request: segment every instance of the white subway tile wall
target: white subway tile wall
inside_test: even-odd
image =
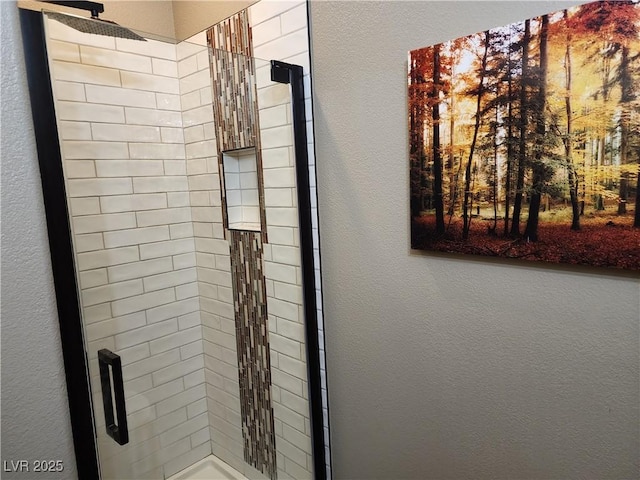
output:
[[[106,478],[149,478],[169,476],[212,452],[252,478],[266,478],[243,461],[243,454],[229,242],[224,237],[208,55],[205,32],[175,46],[156,41],[142,42],[83,34],[49,20],[50,52],[71,216],[74,230],[101,452]],[[312,464],[304,334],[294,165],[288,86],[270,83],[268,62],[256,60],[269,243],[265,248],[278,478],[312,478]],[[286,61],[304,66],[308,122],[311,118],[306,2],[297,0],[289,2],[260,2],[249,8],[256,57]],[[97,365],[97,349],[110,348],[122,356],[131,440],[128,446],[120,447],[105,435]],[[313,137],[309,136],[311,196],[316,201]],[[321,300],[317,220],[313,230],[316,255],[316,280]],[[319,321],[323,314],[318,301]]]
[[[323,403],[326,467],[327,478],[331,478],[331,467],[329,441],[327,388],[326,375],[320,266],[319,240],[314,147],[313,143],[309,44],[308,35],[307,2],[303,0],[281,1],[260,1],[249,8],[255,56],[259,58],[279,60],[303,66],[308,141],[309,171],[311,191],[317,310],[318,328],[320,348]],[[278,261],[272,260],[279,265],[298,266],[295,262],[289,264],[282,256],[283,251],[277,252],[276,245],[288,246],[297,245],[298,231],[291,217],[296,203],[295,189],[267,185],[270,168],[285,168],[293,166],[293,153],[290,148],[274,146],[263,152],[263,163],[265,183],[265,198],[269,240],[273,245]],[[276,128],[285,124],[281,116],[289,114],[289,109],[278,105],[276,90],[265,89],[259,95],[260,102],[273,101],[274,109],[264,109],[268,104],[260,103],[261,110],[260,115],[261,128],[275,130],[267,135],[268,142],[284,134]],[[279,318],[277,334],[284,329],[301,343],[301,358],[304,362],[304,340],[303,329],[289,319]],[[295,458],[288,457],[283,466],[278,458],[279,478],[305,478],[304,472],[300,470]],[[275,273],[272,267],[267,267],[268,276],[275,283],[284,281],[270,276]],[[311,457],[307,456],[307,472],[312,471]],[[258,74],[260,80],[270,73],[266,69]],[[300,269],[296,268],[297,279],[295,283],[300,285]],[[277,228],[273,222],[275,218],[283,224]],[[287,189],[292,196],[292,204],[288,203]],[[276,213],[275,207],[285,207]],[[307,387],[305,382],[303,390],[305,396]],[[293,437],[289,436],[284,439],[288,441]],[[277,437],[276,446],[281,441]]]
[[[154,41],[140,42],[83,34],[50,19],[47,24],[54,87],[81,290],[102,471],[105,478],[163,478],[211,453],[206,397],[204,359],[193,232],[189,197],[175,45]],[[131,443],[121,447],[105,434],[96,350],[107,347],[122,356]]]
[[[221,205],[220,184],[217,155],[213,124],[214,120],[206,34],[202,32],[177,46],[178,74],[180,84],[187,172],[193,227],[202,328],[207,409],[211,451],[220,458],[241,472],[247,472],[250,468],[244,461],[243,454],[234,312],[231,282],[229,241],[224,238]],[[253,478],[260,473],[252,469]]]
[[[194,226],[205,352],[205,368],[213,453],[253,478],[263,476],[244,462],[239,397],[238,372],[231,278],[229,274],[229,242],[223,238],[219,176],[215,149],[211,98],[203,94],[211,81],[200,73],[209,69],[208,63],[198,60],[206,50],[204,46],[200,52],[197,48],[184,49],[184,56],[177,57],[181,85],[187,85],[190,91],[182,95],[188,173]],[[276,446],[279,478],[311,478],[312,465],[308,401],[306,397],[306,372],[303,318],[301,311],[300,251],[297,247],[298,226],[293,159],[289,86],[270,82],[269,62],[256,60],[261,134],[271,139],[263,148],[263,158],[285,158],[279,162],[263,165],[265,176],[270,175],[269,188],[265,188],[265,196],[276,200],[267,204],[267,228],[275,234],[264,251],[276,250],[276,262],[265,262],[266,268],[291,267],[287,275],[271,281],[268,271],[266,277],[274,288],[268,289],[269,331],[275,340],[271,345],[272,391],[276,424]],[[280,310],[297,329],[282,322],[282,332],[278,331]],[[287,402],[293,397],[299,413],[283,403],[281,389]],[[205,44],[206,38],[202,35],[189,41]],[[279,354],[282,358],[285,370],[279,371]],[[273,227],[268,219],[273,216]],[[284,434],[285,424],[289,430]]]

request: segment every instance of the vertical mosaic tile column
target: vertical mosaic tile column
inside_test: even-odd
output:
[[[264,187],[258,115],[257,95],[252,43],[247,10],[244,10],[234,16],[214,26],[207,31],[207,39],[209,46],[212,83],[214,98],[214,112],[222,198],[223,221],[226,229],[228,225],[223,169],[223,152],[233,150],[255,147],[256,155],[262,241],[267,243],[266,228],[266,215],[264,205]]]
[[[225,234],[230,242],[232,280],[233,284],[243,441],[245,461],[274,480],[277,476],[274,419],[271,397],[270,351],[268,337],[267,299],[264,273],[262,245],[266,240],[266,222],[255,74],[255,65],[252,56],[251,32],[248,20],[248,12],[245,10],[206,31],[210,51],[210,62],[214,101],[214,114],[222,199],[222,206]],[[254,147],[256,156],[261,231],[229,230],[224,182],[224,152]]]
[[[270,351],[268,341],[266,302],[266,290],[264,277],[262,244],[260,236],[254,232],[230,230],[232,275],[235,297],[234,302],[236,322],[236,338],[238,346],[238,355],[242,424],[245,460],[274,479],[276,472],[275,437],[271,395]]]

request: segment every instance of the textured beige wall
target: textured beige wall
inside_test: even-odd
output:
[[[105,18],[116,22],[131,29],[141,32],[145,32],[173,39],[175,38],[175,29],[173,19],[173,2],[166,0],[152,0],[136,1],[108,0],[102,2],[105,6],[105,10],[104,14]]]
[[[1,376],[2,429],[1,456],[4,461],[28,460],[33,468],[33,461],[48,459],[63,461],[64,471],[60,473],[2,472],[2,479],[28,479],[37,476],[53,480],[72,480],[77,478],[57,312],[40,177],[27,83],[18,12],[14,2],[0,1],[0,51],[2,66],[0,71],[1,121],[2,125],[0,144],[1,158],[2,247],[1,268],[2,367]]]
[[[200,32],[256,2],[256,0],[142,0],[135,1],[122,0],[101,0],[105,7],[105,12],[99,16],[141,33],[146,33],[159,40],[182,41]],[[33,0],[22,0],[18,2],[19,7],[35,10],[53,10],[77,15],[88,16],[84,11]]]
[[[199,1],[189,0],[173,0],[173,11],[176,39],[180,41],[188,38],[198,33],[256,2],[256,0],[203,0]]]
[[[100,16],[105,19],[112,21],[138,32],[149,33],[156,37],[162,37],[174,40],[175,36],[172,2],[168,0],[150,0],[138,1],[116,0],[101,0],[106,10]],[[19,7],[35,10],[53,10],[83,16],[88,16],[88,12],[38,1],[26,0],[17,2]]]
[[[409,252],[409,232],[407,128],[407,51],[563,8],[577,2],[413,2],[397,1],[357,2],[340,0],[310,2],[315,125],[324,305],[334,479],[537,479],[607,479],[639,478],[639,358],[640,281],[616,272],[573,267],[556,267]]]

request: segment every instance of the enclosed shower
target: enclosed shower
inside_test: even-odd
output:
[[[103,479],[282,478],[324,478],[328,446],[322,406],[316,300],[319,295],[312,229],[307,136],[302,68],[286,62],[255,58],[249,8],[184,41],[162,41],[98,19],[79,18],[57,12],[22,12],[26,47],[40,24],[45,42],[42,51],[51,84],[39,94],[37,66],[29,65],[30,84],[49,227],[58,300],[76,297],[78,325],[73,327],[73,301],[59,305],[71,318],[60,317],[64,348],[81,352],[82,366],[65,355],[73,420],[84,410],[79,399],[86,395],[92,439],[74,425],[76,456],[83,447]],[[46,126],[46,90],[51,98],[53,125]],[[68,378],[84,369],[87,389]],[[65,264],[64,238],[71,254]]]

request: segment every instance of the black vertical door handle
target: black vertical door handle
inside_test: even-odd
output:
[[[107,349],[102,349],[98,351],[98,355],[104,412],[106,424],[106,433],[121,445],[128,443],[129,439],[127,423],[121,360],[120,356]],[[111,366],[111,370],[113,377],[113,398],[115,401],[117,420],[117,424],[115,423],[114,416],[110,372],[109,366]]]

